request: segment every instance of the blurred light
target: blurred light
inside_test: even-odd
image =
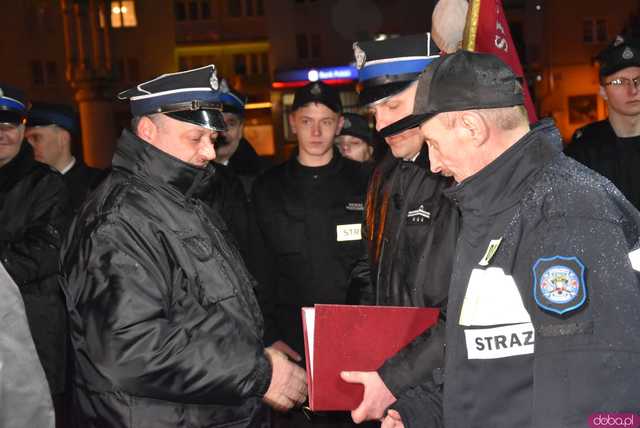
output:
[[[537,74],[539,75],[536,75],[536,81],[540,82],[544,79],[543,78],[541,74]]]
[[[386,40],[388,38],[387,34],[382,33],[380,34],[379,34],[375,37],[375,41],[379,41]]]
[[[120,14],[120,7],[116,6],[117,7],[113,7],[112,12],[115,14]]]
[[[244,106],[246,110],[259,109],[265,109],[273,107],[271,102],[255,102],[253,103],[248,103]]]
[[[319,77],[319,73],[318,70],[313,69],[308,72],[308,79],[310,82],[314,82],[318,81]]]
[[[541,11],[542,10],[542,6],[539,4],[538,3],[535,7],[537,11]]]
[[[127,14],[127,7],[125,6],[124,5],[121,9],[121,13],[125,14],[126,12]]]

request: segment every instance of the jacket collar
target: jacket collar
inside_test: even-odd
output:
[[[300,178],[316,176],[317,177],[323,177],[335,174],[338,171],[344,166],[344,159],[334,147],[333,152],[333,156],[329,163],[325,165],[317,167],[308,167],[301,164],[298,160],[298,149],[294,150],[290,159],[288,162],[288,171],[291,176]]]
[[[25,140],[21,144],[19,151],[13,159],[0,168],[0,188],[4,188],[6,183],[12,183],[21,179],[25,172],[31,169],[36,163],[31,145]]]
[[[558,131],[551,120],[542,120],[528,133],[495,160],[480,171],[462,182],[458,185],[445,190],[445,195],[455,202],[461,210],[464,224],[473,218],[490,218],[512,207],[521,201],[532,184],[537,174],[549,160],[560,154],[562,149],[562,142]]]
[[[172,156],[139,138],[126,128],[119,139],[113,161],[114,168],[120,168],[128,171],[133,174],[150,180],[164,186],[170,186],[186,197],[199,197],[206,189],[215,172],[215,168],[211,162],[204,168],[194,166]]]

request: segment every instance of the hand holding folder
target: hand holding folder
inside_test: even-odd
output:
[[[315,305],[315,308],[302,308],[302,317],[306,355],[307,377],[310,409],[314,411],[351,410],[357,407],[363,399],[363,385],[346,383],[340,377],[341,371],[375,371],[387,360],[437,321],[439,313],[439,309],[399,307],[338,305]]]

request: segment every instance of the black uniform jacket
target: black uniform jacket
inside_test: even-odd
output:
[[[367,283],[364,279],[368,274],[375,289],[374,293],[362,293],[364,297],[374,294],[378,305],[432,307],[441,308],[442,316],[438,324],[419,337],[411,344],[383,365],[378,371],[386,385],[396,396],[409,386],[431,378],[433,370],[443,368],[444,328],[448,290],[458,228],[459,215],[453,203],[443,195],[443,190],[452,183],[451,179],[430,173],[426,145],[414,162],[398,160],[389,154],[375,170],[370,182],[367,195],[367,212],[368,264],[359,263],[353,279],[361,279],[360,284]],[[371,303],[364,298],[361,303]]]
[[[55,172],[48,166],[34,160],[31,146],[23,141],[20,151],[15,158],[0,169],[0,260],[18,286],[23,296],[27,316],[36,347],[52,392],[56,394],[64,391],[65,367],[66,320],[63,297],[57,282],[58,256],[62,240],[71,215],[67,190],[59,173]]]
[[[587,125],[576,131],[572,138],[572,142],[565,149],[566,154],[611,180],[614,184],[636,208],[640,208],[640,136],[624,138],[617,137],[608,119]]]
[[[609,181],[562,154],[559,133],[551,122],[544,121],[484,169],[446,192],[462,211],[462,223],[449,295],[444,386],[444,425],[448,428],[554,427],[573,428],[588,426],[590,415],[596,412],[637,412],[640,395],[637,385],[640,366],[640,301],[639,262],[640,214]],[[410,428],[424,426],[419,420],[407,423]]]
[[[74,213],[77,213],[90,192],[95,189],[107,174],[107,172],[96,168],[88,167],[81,159],[77,159],[71,169],[64,174],[63,178],[68,188]]]
[[[62,262],[62,286],[66,295],[75,360],[75,410],[82,427],[249,427],[270,381],[271,370],[262,346],[262,320],[250,277],[235,246],[229,244],[225,236],[228,232],[219,216],[199,199],[200,192],[207,189],[214,167],[198,168],[173,158],[125,130],[118,143],[111,173],[90,197],[75,220],[63,249]]]
[[[256,180],[253,191],[253,203],[259,229],[264,242],[265,256],[261,258],[263,264],[260,283],[263,288],[260,292],[267,328],[265,339],[266,343],[282,339],[302,355],[303,349],[300,308],[318,303],[346,304],[350,272],[362,252],[364,243],[361,234],[363,203],[367,180],[366,170],[363,165],[345,158],[335,152],[331,162],[325,166],[313,168],[303,166],[298,162],[296,153],[285,163],[269,170]]]

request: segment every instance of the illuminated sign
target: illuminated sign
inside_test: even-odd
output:
[[[301,86],[309,82],[320,81],[330,84],[348,84],[358,79],[358,71],[355,67],[349,66],[339,66],[337,67],[327,67],[308,69],[293,70],[276,73],[273,85],[274,88],[292,87]]]

